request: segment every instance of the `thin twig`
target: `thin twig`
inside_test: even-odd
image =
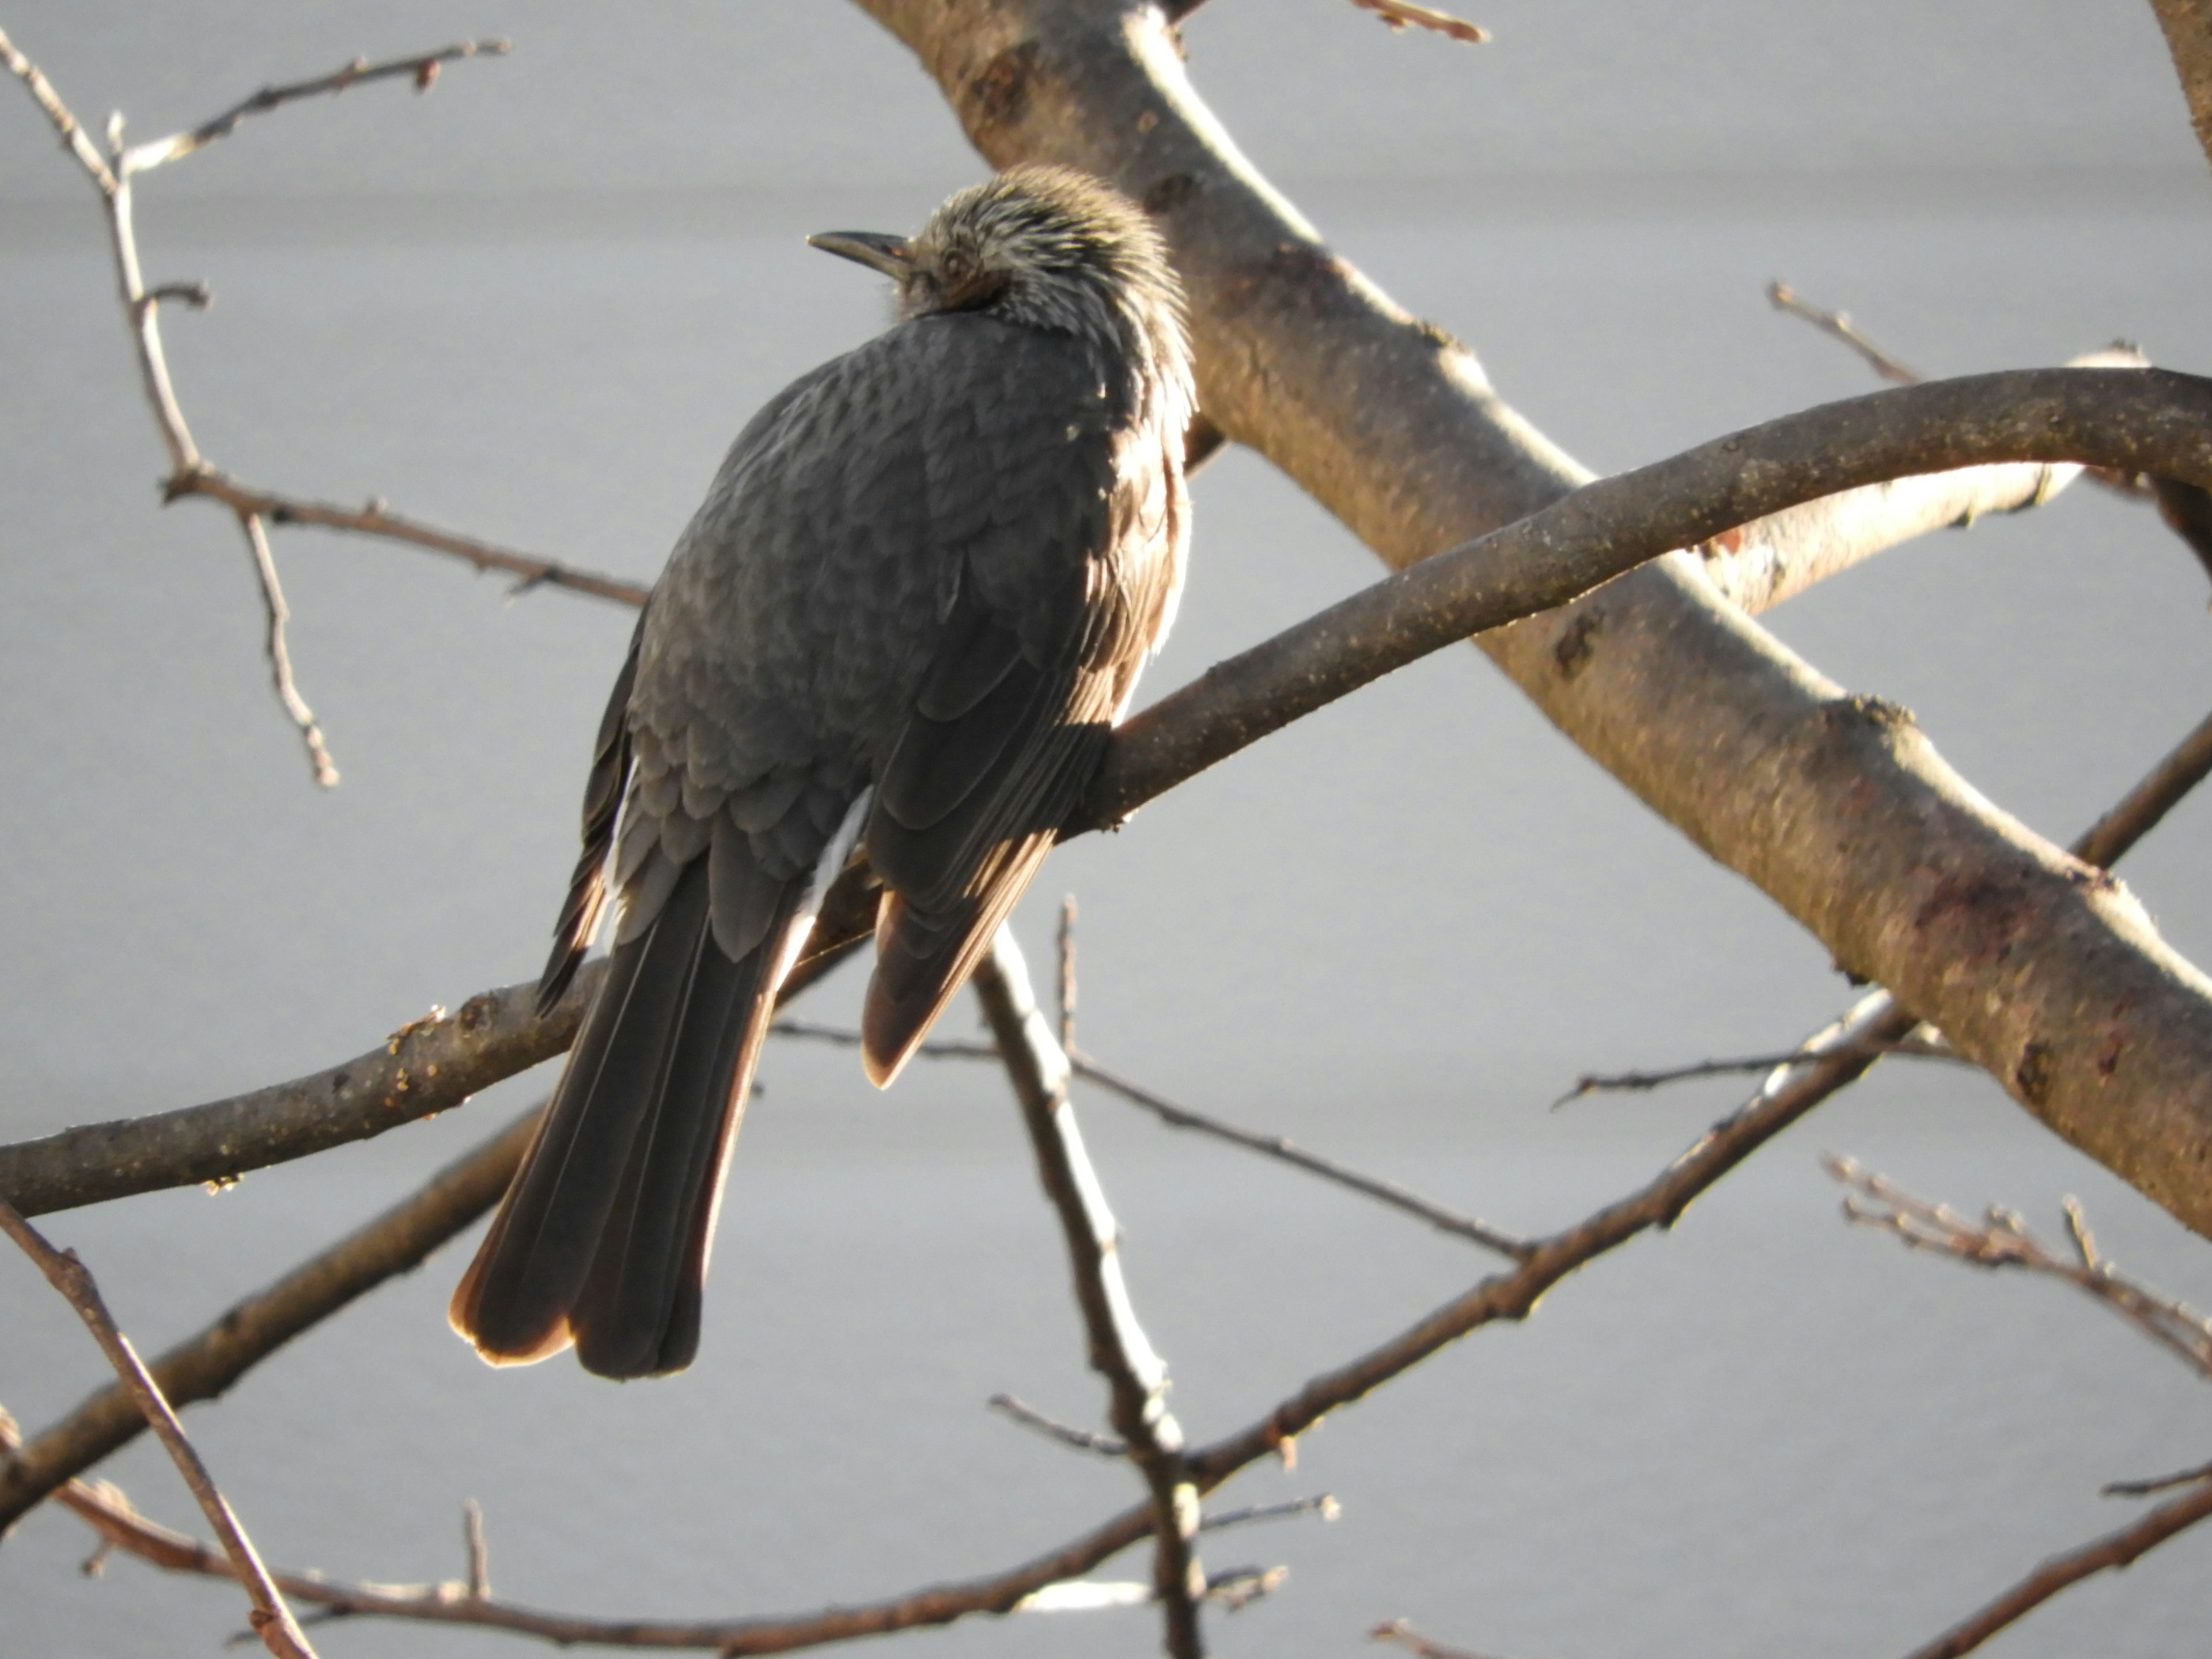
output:
[[[2141,1497],[2205,1480],[2212,1480],[2212,1462],[2163,1476],[2111,1482],[2100,1488],[2100,1495],[2114,1497]]]
[[[118,181],[88,133],[83,129],[37,66],[15,46],[4,32],[0,30],[0,62],[23,81],[29,94],[54,126],[64,146],[105,196],[113,194]]]
[[[1486,43],[1491,37],[1483,27],[1438,10],[1406,0],[1352,0],[1352,5],[1376,15],[1385,25],[1395,31],[1410,27],[1440,34],[1465,44]]]
[[[128,149],[120,157],[125,176],[144,172],[179,159],[229,135],[246,117],[272,111],[282,105],[316,96],[338,94],[355,85],[403,76],[411,79],[419,93],[429,90],[442,64],[479,55],[501,56],[511,51],[511,43],[501,39],[455,44],[441,49],[374,64],[359,58],[335,72],[301,82],[266,87],[199,126]]]
[[[290,614],[262,519],[257,514],[240,514],[238,518],[252,556],[265,614],[264,649],[275,691],[281,704],[301,732],[316,783],[322,787],[334,787],[341,779],[312,709],[296,689],[285,635]]]
[[[1205,1651],[1198,1611],[1207,1583],[1194,1541],[1200,1516],[1199,1492],[1186,1468],[1182,1431],[1166,1407],[1167,1369],[1139,1325],[1120,1267],[1120,1231],[1084,1146],[1068,1094],[1071,1067],[1036,1003],[1025,963],[1010,927],[1001,927],[973,980],[1028,1127],[1044,1189],[1060,1222],[1073,1272],[1076,1297],[1088,1334],[1091,1364],[1108,1382],[1110,1419],[1152,1492],[1155,1541],[1154,1589],[1164,1613],[1167,1651],[1176,1659],[1198,1659]]]
[[[1078,919],[1078,903],[1073,894],[1065,895],[1060,912],[1057,936],[1058,1036],[1060,1047],[1071,1058],[1076,1054],[1075,1020],[1078,995],[1075,929]]]
[[[858,1048],[863,1040],[859,1030],[793,1018],[775,1019],[769,1028],[771,1035],[823,1042],[836,1047]],[[933,1037],[915,1050],[915,1058],[997,1062],[1000,1057],[996,1043],[963,1039]]]
[[[463,559],[480,572],[495,570],[517,576],[516,593],[540,586],[559,587],[633,606],[642,605],[650,591],[648,586],[521,552],[441,529],[392,511],[382,500],[373,500],[356,510],[258,489],[204,465],[173,478],[165,488],[168,500],[198,495],[222,501],[238,512],[260,514],[275,525],[308,525],[398,541]]]
[[[1229,1613],[1237,1613],[1280,1588],[1289,1577],[1289,1568],[1279,1565],[1268,1568],[1239,1567],[1209,1575],[1202,1593],[1205,1600],[1221,1604]]]
[[[360,82],[407,76],[426,91],[444,61],[508,50],[504,41],[469,42],[375,65],[360,60],[317,79],[265,88],[202,125],[146,144],[125,148],[119,114],[109,125],[109,155],[103,159],[45,76],[1,33],[0,58],[21,78],[101,196],[107,222],[118,295],[134,343],[143,390],[170,463],[165,500],[198,494],[224,500],[231,507],[252,561],[265,615],[264,647],[276,699],[298,732],[317,785],[333,787],[340,778],[319,724],[296,684],[284,635],[289,613],[264,523],[294,504],[221,478],[197,449],[167,368],[159,324],[160,301],[178,297],[204,308],[209,295],[204,284],[165,283],[149,289],[143,280],[133,222],[133,178],[222,138],[248,116],[307,97],[338,92]],[[374,526],[375,532],[486,562],[484,552],[452,544],[466,540],[393,523]],[[526,561],[532,580],[556,580],[544,562]],[[366,524],[333,526],[368,530]]]
[[[2047,1559],[2031,1574],[1966,1620],[1911,1655],[1909,1659],[1957,1659],[2072,1584],[2103,1571],[2123,1568],[2167,1539],[2212,1515],[2212,1481],[2197,1490],[2150,1511],[2137,1521],[2076,1549]]]
[[[490,1595],[488,1551],[484,1534],[483,1508],[477,1499],[471,1498],[465,1500],[463,1507],[464,1540],[467,1566],[467,1586],[471,1599],[482,1601]]]
[[[1659,1070],[1583,1074],[1571,1089],[1552,1103],[1550,1109],[1556,1110],[1593,1092],[1650,1091],[1680,1082],[1711,1077],[1761,1073],[1796,1064],[1807,1058],[1804,1049],[1799,1049],[1737,1058],[1709,1060]],[[1939,1041],[1911,1036],[1892,1042],[1869,1042],[1861,1048],[1869,1057],[1900,1056],[1935,1059],[1966,1065],[1972,1063]]]
[[[1442,1644],[1420,1635],[1402,1618],[1390,1620],[1374,1627],[1369,1633],[1370,1639],[1393,1642],[1407,1648],[1421,1659],[1486,1659],[1482,1656],[1468,1650]]]
[[[1823,309],[1803,301],[1789,285],[1777,279],[1770,283],[1766,295],[1775,307],[1807,320],[1845,343],[1865,360],[1879,376],[1895,384],[1921,384],[1926,378],[1887,353],[1857,330],[1846,313]],[[2139,473],[2112,467],[2086,467],[2090,481],[2116,494],[2133,499],[2160,501],[2161,513],[2199,555],[2212,564],[2212,544],[2197,531],[2180,520],[2156,480],[2148,480]],[[2116,341],[2112,349],[2134,351],[2131,343]],[[2171,491],[2190,491],[2194,486],[2171,483]]]
[[[1918,1198],[1847,1158],[1830,1157],[1823,1161],[1832,1176],[1852,1189],[1843,1207],[1849,1220],[1893,1232],[1911,1248],[1931,1249],[1990,1270],[2012,1267],[2068,1282],[2116,1310],[2142,1331],[2212,1381],[2212,1318],[2119,1273],[2107,1260],[2089,1264],[2057,1255],[2029,1231],[2019,1214],[1993,1206],[1978,1223],[1942,1205]]]
[[[1524,1241],[1436,1203],[1395,1182],[1363,1173],[1281,1137],[1254,1132],[1176,1103],[1111,1071],[1082,1053],[1067,1054],[1073,1076],[1151,1112],[1169,1127],[1191,1130],[1277,1159],[1419,1218],[1437,1229],[1462,1237],[1508,1256],[1521,1256],[1530,1248]],[[770,1028],[773,1034],[857,1048],[862,1039],[857,1030],[795,1019],[778,1019]],[[1000,1055],[996,1044],[938,1037],[915,1050],[921,1058],[998,1061]]]
[[[0,1201],[0,1228],[28,1255],[85,1323],[160,1438],[216,1534],[236,1577],[246,1589],[254,1607],[250,1619],[254,1631],[275,1659],[315,1659],[313,1650],[263,1565],[248,1535],[184,1431],[167,1401],[112,1319],[92,1276],[74,1250],[57,1250],[10,1206]]]
[[[1534,1248],[1526,1241],[1437,1204],[1392,1182],[1358,1171],[1279,1136],[1258,1133],[1177,1104],[1132,1081],[1110,1072],[1088,1056],[1072,1055],[1074,1075],[1152,1113],[1170,1127],[1195,1131],[1277,1159],[1417,1217],[1437,1229],[1469,1240],[1510,1258],[1526,1259]]]
[[[1768,285],[1767,296],[1775,307],[1813,324],[1855,350],[1884,380],[1900,385],[1917,384],[1925,377],[1895,359],[1856,329],[1845,312],[1825,310],[1802,301],[1787,283],[1776,279]]]
[[[987,1405],[1020,1424],[1075,1449],[1116,1458],[1127,1456],[1128,1448],[1124,1441],[1068,1425],[1036,1410],[1013,1395],[1003,1393],[993,1395]]]
[[[1322,1521],[1333,1522],[1341,1516],[1341,1507],[1333,1494],[1325,1494],[1206,1515],[1200,1522],[1200,1531],[1222,1530],[1249,1524],[1310,1514],[1317,1515]]]

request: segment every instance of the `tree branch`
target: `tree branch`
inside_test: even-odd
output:
[[[511,44],[502,39],[461,43],[374,64],[359,58],[337,71],[301,82],[266,87],[219,115],[194,128],[127,149],[120,157],[125,175],[145,172],[185,156],[228,135],[247,117],[270,112],[286,103],[343,92],[355,85],[403,76],[412,81],[418,93],[428,91],[443,64],[479,55],[500,56],[511,51]]]
[[[2193,128],[2209,160],[2212,161],[2212,0],[2151,0],[2172,56],[2191,114]]]
[[[1001,927],[972,979],[1030,1134],[1046,1194],[1060,1218],[1073,1269],[1076,1299],[1088,1334],[1090,1363],[1109,1384],[1110,1420],[1152,1492],[1156,1553],[1153,1587],[1166,1619],[1166,1650],[1178,1659],[1199,1659],[1205,1650],[1197,1611],[1207,1583],[1194,1544],[1200,1517],[1199,1494],[1185,1468],[1183,1432],[1166,1407],[1167,1370],[1139,1323],[1121,1270],[1119,1230],[1083,1143],[1068,1097],[1070,1066],[1037,1006],[1024,959],[1010,928]]]
[[[357,511],[257,489],[206,465],[173,477],[166,487],[168,500],[197,495],[222,501],[239,513],[259,515],[277,525],[307,525],[388,538],[452,555],[470,563],[478,571],[498,570],[518,576],[517,593],[541,586],[564,588],[633,606],[643,605],[650,586],[514,550],[439,528],[392,512],[382,501],[373,500]]]
[[[2154,1510],[2133,1522],[2079,1548],[2047,1559],[2035,1571],[1970,1618],[1910,1656],[1908,1659],[1957,1659],[2072,1584],[2101,1571],[2125,1567],[2156,1545],[2212,1515],[2212,1481]]]
[[[477,1091],[564,1051],[573,1041],[584,1009],[605,970],[598,962],[587,964],[560,1005],[543,1020],[534,1014],[535,981],[478,993],[450,1016],[441,1009],[399,1030],[371,1051],[326,1070],[217,1102],[151,1115],[67,1129],[52,1137],[0,1146],[0,1198],[33,1215],[172,1187],[229,1181],[243,1171],[303,1157],[457,1107]]]
[[[313,1650],[264,1569],[252,1542],[181,1427],[162,1393],[112,1319],[92,1276],[74,1251],[57,1250],[10,1206],[0,1201],[0,1227],[32,1260],[86,1324],[167,1450],[221,1541],[232,1574],[246,1588],[252,1604],[252,1627],[275,1659],[316,1659]]]
[[[1820,406],[1726,435],[1644,468],[1589,483],[1525,519],[1414,563],[1213,667],[1120,726],[1105,766],[1070,829],[1099,829],[1248,744],[1401,667],[1474,635],[1534,619],[1674,550],[1743,534],[1736,547],[1758,546],[1767,534],[1795,553],[1789,565],[1832,571],[1866,556],[1864,511],[1790,520],[1791,510],[1924,473],[1889,495],[1905,507],[1884,523],[1890,539],[1952,522],[1980,483],[1960,471],[2007,463],[2100,465],[2212,479],[2212,380],[2155,370],[2073,368],[2007,372],[1918,385]],[[1597,647],[1593,628],[1553,664],[1554,675],[1572,682]],[[1814,710],[1824,718],[1841,695],[1825,686]],[[1732,585],[1755,586],[1745,572],[1723,565]],[[1790,592],[1818,578],[1800,573]]]
[[[408,1271],[495,1205],[510,1181],[534,1130],[539,1108],[532,1108],[493,1137],[439,1172],[422,1188],[228,1310],[204,1329],[164,1352],[149,1369],[167,1400],[177,1407],[220,1396],[247,1370],[286,1343],[392,1277]],[[144,1425],[136,1401],[119,1385],[100,1390],[0,1466],[0,1534],[56,1487],[129,1443]]]
[[[1844,1214],[1853,1222],[1892,1232],[1911,1249],[1931,1249],[1990,1270],[2011,1267],[2069,1283],[2113,1309],[2145,1334],[2191,1366],[2201,1377],[2212,1382],[2212,1322],[2185,1304],[2121,1274],[2110,1263],[2097,1259],[2078,1207],[2069,1204],[2069,1217],[2081,1259],[2072,1261],[2057,1255],[2033,1235],[2017,1213],[1992,1207],[1978,1224],[1942,1205],[1919,1199],[1847,1158],[1830,1157],[1824,1163],[1831,1174],[1852,1190],[1844,1201]]]
[[[1350,0],[1354,6],[1374,14],[1389,28],[1395,30],[1415,28],[1468,44],[1482,44],[1491,38],[1487,32],[1479,26],[1429,7],[1413,3],[1409,0]]]
[[[275,695],[299,734],[317,785],[334,787],[340,777],[315,716],[295,684],[285,635],[289,614],[264,521],[306,514],[332,527],[361,530],[460,555],[479,564],[514,562],[528,579],[598,590],[634,588],[543,562],[528,560],[385,514],[379,507],[358,515],[292,501],[238,484],[209,467],[190,433],[166,362],[158,317],[161,300],[183,297],[199,308],[210,303],[204,284],[164,284],[149,290],[143,279],[133,222],[133,178],[222,139],[247,116],[367,82],[408,76],[419,91],[428,91],[443,62],[508,50],[505,41],[465,43],[374,65],[360,59],[328,76],[265,88],[198,127],[126,149],[119,115],[111,119],[110,155],[104,159],[36,65],[0,33],[0,60],[21,80],[99,192],[107,222],[118,294],[133,340],[143,390],[170,462],[164,501],[202,494],[230,506],[253,565],[266,618],[265,648]]]

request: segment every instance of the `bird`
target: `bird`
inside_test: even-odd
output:
[[[1159,235],[1141,209],[1103,181],[1069,168],[1019,166],[952,195],[914,236],[825,232],[808,242],[891,278],[896,316],[886,331],[793,381],[744,425],[647,599],[598,733],[583,803],[580,854],[537,994],[541,1014],[562,999],[614,900],[609,966],[526,1157],[449,1308],[451,1323],[493,1364],[533,1363],[572,1345],[586,1370],[618,1380],[680,1371],[694,1359],[720,1190],[779,987],[800,954],[826,889],[853,863],[877,891],[873,971],[865,995],[860,1048],[867,1078],[887,1087],[989,946],[1088,786],[1178,603],[1191,519],[1182,453],[1196,398],[1182,290]]]

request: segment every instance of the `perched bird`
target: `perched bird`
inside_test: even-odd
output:
[[[1104,184],[1070,170],[1020,167],[951,198],[914,239],[842,232],[809,240],[893,279],[899,317],[888,331],[795,381],[757,415],[737,440],[647,602],[600,730],[583,810],[583,848],[538,993],[541,1009],[557,1002],[590,944],[609,890],[618,898],[611,963],[530,1152],[450,1306],[452,1322],[494,1364],[536,1361],[574,1342],[586,1369],[618,1378],[678,1370],[692,1359],[720,1187],[779,985],[800,952],[825,888],[856,858],[882,889],[862,1033],[866,1075],[888,1085],[981,957],[1079,799],[1177,602],[1189,519],[1181,451],[1194,397],[1178,284],[1144,214]]]

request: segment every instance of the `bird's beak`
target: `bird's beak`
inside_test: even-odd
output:
[[[806,239],[810,246],[860,263],[897,280],[909,275],[913,269],[911,251],[904,239],[891,235],[863,232],[831,232],[812,234]]]

